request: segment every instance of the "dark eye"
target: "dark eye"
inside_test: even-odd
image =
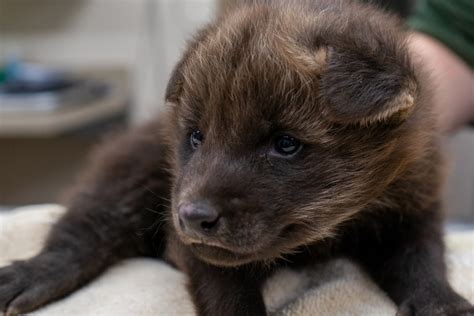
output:
[[[297,139],[291,136],[287,135],[281,135],[283,136],[278,136],[275,140],[274,145],[274,149],[276,153],[282,156],[291,156],[296,154],[300,150],[302,146],[301,142]]]
[[[204,138],[204,137],[201,131],[199,130],[195,130],[191,133],[190,138],[190,142],[191,146],[193,149],[197,149],[198,146],[200,146]]]

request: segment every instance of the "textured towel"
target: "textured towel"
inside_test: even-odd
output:
[[[75,315],[194,315],[190,298],[185,289],[185,275],[158,260],[138,258],[124,261],[116,265],[90,284],[60,301],[49,305],[34,313],[39,316]],[[359,315],[370,316],[395,315],[396,308],[390,300],[358,267],[346,260],[338,259],[326,264],[296,272],[289,270],[281,271],[267,282],[264,291],[266,306],[276,315]],[[62,207],[55,205],[40,205],[21,208],[11,212],[0,213],[0,266],[8,264],[11,260],[28,258],[38,252],[50,227],[64,211]],[[454,233],[447,236],[448,253],[447,257],[451,283],[455,289],[474,303],[474,232],[467,233]]]

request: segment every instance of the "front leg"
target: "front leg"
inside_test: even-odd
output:
[[[377,283],[394,301],[399,307],[397,315],[402,316],[442,316],[463,316],[474,315],[474,309],[472,305],[453,290],[447,281],[444,260],[444,248],[438,210],[436,206],[429,210],[415,214],[402,214],[395,212],[390,215],[386,213],[382,214],[372,222],[366,222],[357,233],[359,237],[351,239],[357,240],[356,244],[351,244],[353,256],[362,264]]]
[[[261,291],[262,284],[269,276],[269,270],[255,265],[227,268],[217,267],[201,261],[191,254],[187,254],[184,263],[184,268],[189,278],[188,288],[193,299],[198,315],[203,316],[219,316],[223,315],[236,316],[254,316],[267,315]]]
[[[126,135],[103,148],[100,154],[95,157],[93,165],[73,194],[66,214],[53,226],[45,245],[38,255],[28,260],[16,262],[9,266],[0,269],[0,313],[5,312],[7,316],[28,313],[44,305],[67,295],[89,282],[117,261],[128,257],[144,255],[161,255],[164,242],[164,232],[157,220],[165,218],[167,199],[170,184],[164,160],[166,149],[156,132],[157,126],[151,131],[143,129]],[[151,242],[152,236],[156,241],[156,245]]]

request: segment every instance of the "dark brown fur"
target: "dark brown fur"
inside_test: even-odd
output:
[[[170,110],[166,116],[107,145],[93,160],[93,165],[73,193],[67,214],[54,227],[42,253],[28,261],[17,262],[0,270],[0,307],[10,315],[27,312],[70,293],[91,280],[116,261],[138,255],[158,256],[178,267],[189,276],[189,288],[199,315],[262,315],[266,313],[260,290],[263,283],[278,267],[287,266],[296,268],[338,256],[346,256],[359,263],[399,307],[399,315],[474,315],[472,306],[452,290],[446,281],[439,205],[440,167],[439,150],[424,78],[411,64],[405,45],[406,36],[398,21],[369,7],[346,1],[262,1],[241,5],[201,31],[191,43],[172,75],[166,97]],[[178,209],[182,204],[203,200],[220,212],[219,225],[212,234],[194,235],[179,223]],[[287,133],[303,142],[303,149],[292,158],[282,158],[272,152],[274,136]],[[196,151],[190,147],[189,136],[197,128],[206,136]]]

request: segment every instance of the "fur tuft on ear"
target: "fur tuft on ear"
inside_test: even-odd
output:
[[[260,5],[268,5],[272,3],[274,1],[270,0],[220,0],[222,1],[218,1],[218,3],[217,12],[219,17],[222,17],[235,10],[243,7],[262,4]]]
[[[414,109],[417,86],[413,71],[406,56],[392,56],[383,52],[372,53],[356,50],[345,50],[329,48],[328,62],[322,75],[320,84],[321,96],[325,113],[332,122],[367,125],[386,121],[403,122]]]

